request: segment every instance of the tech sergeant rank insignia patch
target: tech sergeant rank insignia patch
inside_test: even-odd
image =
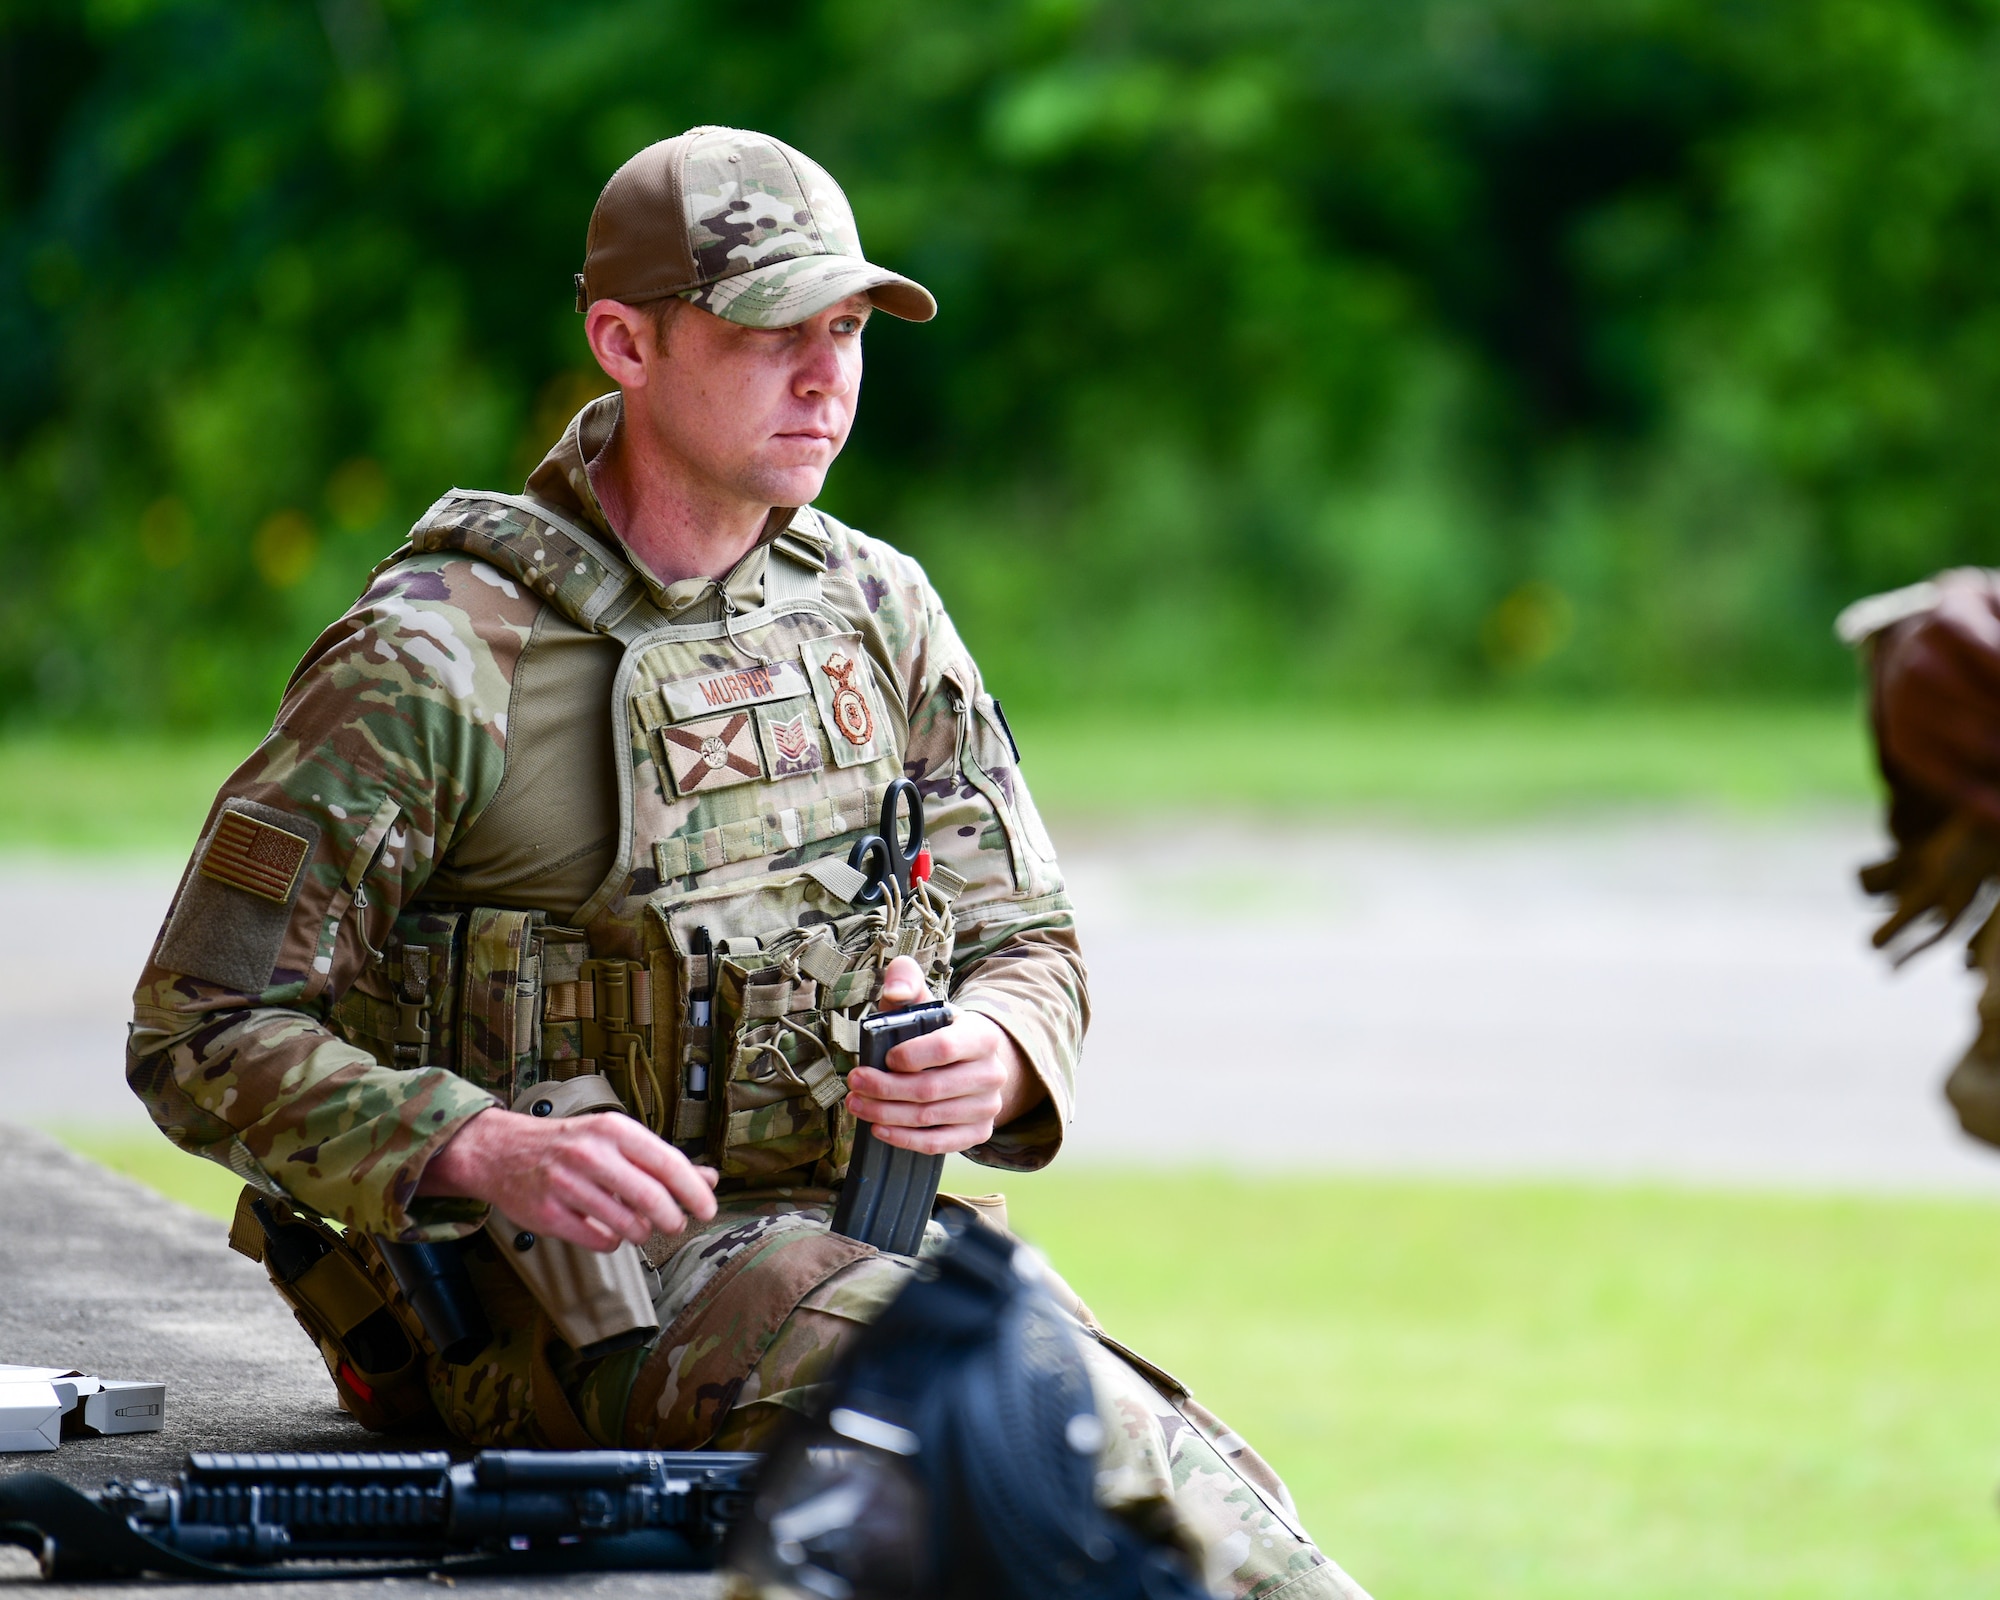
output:
[[[785,721],[770,713],[762,714],[761,729],[772,778],[777,779],[810,774],[824,769],[818,730],[809,713],[803,710]]]

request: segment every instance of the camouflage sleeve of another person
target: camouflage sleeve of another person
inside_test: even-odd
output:
[[[470,1202],[413,1198],[426,1160],[493,1097],[442,1068],[388,1069],[328,1029],[327,1012],[373,957],[442,856],[492,799],[502,776],[511,677],[538,605],[492,568],[459,556],[423,556],[398,564],[317,640],[289,686],[272,733],[224,786],[135,995],[127,1080],[170,1140],[348,1226],[410,1238],[447,1238],[466,1232],[484,1213]]]
[[[855,560],[864,592],[874,594],[885,580],[907,607],[906,636],[891,641],[903,674],[910,724],[905,770],[925,795],[928,840],[935,859],[967,880],[956,906],[953,1003],[988,1016],[1009,1034],[1047,1091],[1047,1100],[966,1154],[985,1165],[1024,1171],[1043,1167],[1056,1156],[1073,1113],[1075,1072],[1088,1017],[1087,975],[1056,854],[1021,775],[1011,733],[947,613],[914,562],[869,543]],[[864,569],[879,566],[880,579]]]

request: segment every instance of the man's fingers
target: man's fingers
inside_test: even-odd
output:
[[[880,999],[883,1004],[889,1006],[907,1005],[928,998],[928,990],[924,980],[922,970],[914,960],[906,956],[898,956],[885,969]]]
[[[880,1101],[850,1096],[855,1116],[879,1126],[912,1127],[938,1127],[956,1124],[990,1123],[999,1110],[1000,1096],[997,1091],[985,1091],[934,1102]]]
[[[908,1075],[927,1072],[959,1061],[971,1059],[980,1053],[963,1024],[955,1023],[932,1033],[906,1040],[889,1052],[884,1063],[889,1072]]]
[[[848,1076],[850,1096],[872,1101],[923,1104],[940,1102],[983,1093],[1000,1094],[1004,1081],[1004,1070],[994,1061],[982,1060],[935,1068],[921,1073],[887,1073],[859,1067]]]
[[[884,1143],[920,1154],[931,1155],[960,1153],[984,1142],[992,1136],[991,1123],[982,1125],[956,1125],[948,1127],[918,1128],[883,1126],[876,1130],[875,1137]]]
[[[629,1124],[629,1130],[619,1130],[619,1146],[622,1154],[637,1168],[661,1184],[679,1206],[704,1221],[715,1216],[714,1190],[720,1176],[712,1169],[697,1168],[684,1155],[628,1119],[619,1118]]]
[[[562,1239],[572,1244],[601,1253],[610,1252],[627,1241],[627,1236],[590,1213],[575,1208],[564,1200],[551,1193],[513,1219],[522,1229],[539,1236]]]
[[[670,1188],[637,1162],[633,1160],[615,1139],[584,1138],[573,1147],[578,1171],[597,1187],[634,1212],[655,1218],[670,1231],[677,1231],[683,1220]],[[709,1192],[694,1180],[690,1171],[684,1180],[705,1199]]]
[[[615,1193],[574,1168],[556,1168],[549,1173],[551,1196],[557,1204],[600,1222],[620,1236],[635,1243],[642,1243],[651,1233],[653,1222]]]
[[[601,1132],[615,1145],[618,1156],[657,1183],[678,1206],[705,1221],[715,1216],[714,1188],[719,1176],[711,1170],[697,1168],[681,1153],[630,1118],[614,1113],[601,1116]],[[677,1232],[684,1222],[676,1211],[676,1225],[663,1231]]]
[[[979,1013],[964,1013],[950,1026],[905,1041],[890,1052],[884,1064],[892,1071],[906,1074],[924,1072],[955,1062],[970,1061],[994,1055],[996,1047],[1004,1036],[996,1024]]]
[[[656,1228],[673,1234],[685,1227],[685,1216],[665,1187],[621,1153],[614,1141],[587,1136],[565,1145],[565,1160],[552,1167],[550,1176],[566,1203],[605,1222],[638,1244]],[[702,1198],[714,1204],[704,1185],[700,1190]]]

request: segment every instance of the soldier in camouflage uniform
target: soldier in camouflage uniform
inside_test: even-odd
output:
[[[1862,870],[1862,886],[1890,901],[1890,912],[1873,941],[1900,962],[1957,932],[1967,935],[1965,958],[1985,979],[1974,1040],[1946,1078],[1945,1091],[1968,1135],[2000,1146],[2000,918],[1988,891],[2000,878],[2000,572],[1959,568],[1910,587],[1855,602],[1836,624],[1843,641],[1862,651],[1869,675],[1871,721],[1889,801],[1887,821],[1895,849],[1889,857]]]
[[[612,177],[594,213],[577,299],[595,355],[621,391],[585,406],[518,495],[452,491],[299,665],[268,738],[224,786],[135,997],[128,1079],[170,1140],[228,1166],[253,1189],[365,1235],[429,1242],[470,1236],[496,1207],[521,1228],[600,1251],[643,1245],[661,1332],[645,1344],[590,1360],[559,1342],[500,1247],[467,1252],[495,1333],[473,1361],[423,1363],[430,1404],[453,1434],[478,1445],[753,1448],[820,1383],[844,1340],[895,1296],[913,1265],[827,1231],[858,1113],[888,1142],[1025,1172],[1053,1159],[1068,1121],[1087,1001],[1071,908],[1004,719],[918,565],[810,505],[851,424],[869,310],[925,321],[936,309],[925,289],[865,261],[846,200],[825,171],[776,139],[701,127],[642,152]],[[1099,1493],[1197,1552],[1219,1594],[1354,1597],[1361,1591],[1305,1537],[1281,1481],[1175,1381],[1110,1340],[1075,1298],[1106,1430]],[[925,795],[935,866],[904,918],[855,906],[844,858],[896,777]],[[954,1025],[900,1047],[884,1073],[854,1064],[856,1018],[933,992],[954,1000]],[[542,1086],[600,1072],[629,1112],[542,1120],[515,1111]],[[330,1349],[345,1403],[361,1405]]]

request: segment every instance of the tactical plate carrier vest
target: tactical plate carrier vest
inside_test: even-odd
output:
[[[380,959],[333,1008],[334,1027],[387,1066],[444,1066],[492,1091],[505,1105],[534,1083],[601,1072],[640,1121],[720,1171],[726,1188],[831,1187],[845,1174],[855,1127],[843,1104],[863,1017],[893,956],[912,955],[937,995],[945,993],[954,931],[950,903],[964,883],[945,866],[905,902],[856,907],[862,881],[836,840],[874,829],[886,784],[902,775],[907,728],[901,687],[859,627],[821,596],[826,531],[808,509],[771,543],[763,605],[710,622],[668,623],[623,555],[544,505],[521,497],[453,490],[436,503],[376,576],[414,555],[450,550],[488,562],[573,621],[623,646],[610,704],[621,823],[613,867],[568,928],[533,910],[417,904],[399,918]]]

